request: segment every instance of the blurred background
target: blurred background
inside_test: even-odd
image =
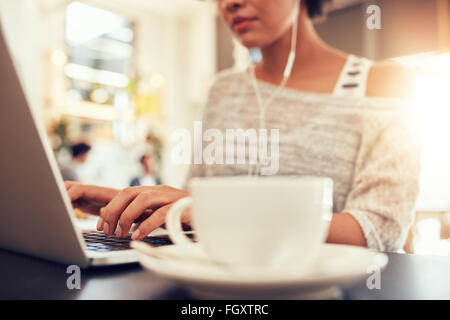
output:
[[[171,148],[170,134],[173,129],[183,127],[192,130],[193,120],[200,118],[209,85],[214,75],[221,70],[231,68],[244,69],[248,64],[248,51],[234,41],[226,27],[221,24],[214,1],[177,0],[0,0],[0,17],[30,102],[44,124],[63,174],[83,182],[120,188],[132,185],[150,185],[162,183],[178,187],[183,186],[187,168],[168,161]],[[413,69],[416,77],[412,106],[419,116],[422,147],[422,164],[421,191],[417,206],[416,220],[405,248],[407,252],[442,255],[450,254],[450,94],[450,0],[382,0],[378,1],[334,0],[325,19],[316,23],[317,30],[326,42],[344,51],[377,60],[394,59]],[[367,9],[373,3],[381,8],[381,29],[370,30],[367,26]]]

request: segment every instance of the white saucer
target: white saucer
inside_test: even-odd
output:
[[[159,258],[147,255],[139,251],[139,260],[142,266],[149,270],[167,278],[174,280],[198,298],[211,299],[291,299],[305,298],[310,299],[333,298],[339,298],[337,288],[347,286],[372,274],[373,270],[368,267],[376,265],[381,269],[386,266],[388,259],[385,254],[374,252],[364,248],[353,246],[329,244],[323,244],[317,259],[306,269],[291,268],[282,272],[265,269],[234,268],[220,266],[209,261],[199,246],[195,244],[195,252],[186,251],[175,245],[159,247],[155,249],[168,258]]]

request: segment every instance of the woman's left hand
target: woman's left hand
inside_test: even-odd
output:
[[[133,223],[141,221],[144,214],[145,219],[140,224],[138,228],[132,233],[132,240],[140,240],[146,236],[152,231],[165,223],[165,218],[168,211],[173,203],[182,198],[189,196],[189,192],[164,185],[159,186],[143,186],[126,188],[122,190],[104,207],[100,211],[100,217],[97,225],[97,229],[104,232],[107,236],[116,233],[117,238],[125,238],[128,234]],[[190,218],[187,211],[182,218],[183,223],[190,225]],[[145,217],[145,213],[151,212],[149,216]]]

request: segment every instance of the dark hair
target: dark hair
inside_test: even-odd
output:
[[[78,143],[76,144],[75,144],[70,147],[72,155],[74,158],[80,155],[82,155],[90,151],[91,147],[91,146],[85,143]]]
[[[322,15],[323,13],[323,7],[325,2],[328,2],[332,0],[306,0],[306,5],[308,13],[308,15],[310,18],[314,18]]]

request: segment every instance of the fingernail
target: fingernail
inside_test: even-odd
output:
[[[131,239],[133,240],[137,240],[139,238],[140,234],[140,230],[138,229],[132,234]]]
[[[122,230],[120,225],[118,224],[117,228],[116,229],[116,237],[120,238],[122,235]]]
[[[106,221],[105,223],[104,221],[103,228],[104,233],[108,235],[109,233],[109,225]]]
[[[102,231],[103,229],[103,224],[104,222],[102,218],[100,217],[97,224],[97,229],[98,231]]]

